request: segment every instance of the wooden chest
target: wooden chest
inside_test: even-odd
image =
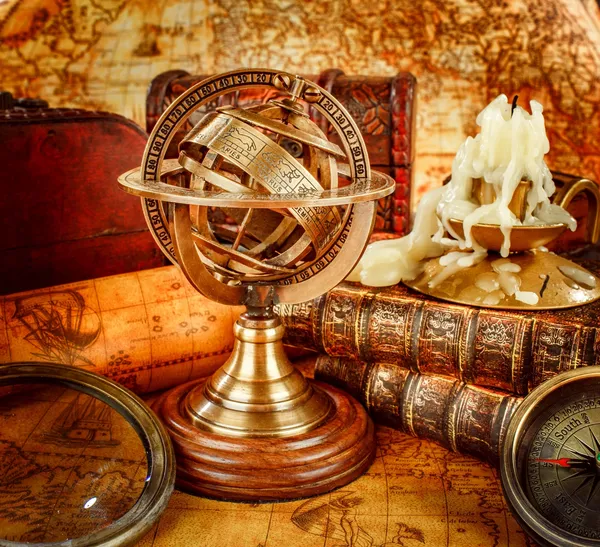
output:
[[[0,242],[0,293],[4,294],[41,287],[158,266],[163,264],[163,256],[147,229],[139,199],[120,190],[117,184],[118,174],[139,165],[147,138],[143,130],[133,122],[114,114],[79,110],[39,108],[15,108],[0,111],[0,162],[3,180],[0,204],[3,232]]]
[[[333,69],[324,71],[319,76],[311,75],[305,76],[331,92],[347,109],[359,125],[367,146],[372,167],[391,175],[397,181],[395,194],[379,202],[376,230],[405,234],[409,227],[412,164],[414,156],[413,140],[415,111],[414,107],[416,79],[409,73],[400,73],[393,77],[374,77],[346,76],[342,71]],[[184,71],[173,70],[159,75],[153,80],[149,88],[146,107],[147,131],[151,132],[158,119],[174,98],[208,76],[202,75],[190,75]],[[177,157],[176,144],[205,113],[225,104],[244,106],[262,103],[276,96],[278,92],[260,89],[242,90],[237,94],[224,96],[217,102],[211,103],[194,114],[188,123],[173,140],[174,146],[170,149],[167,157]],[[311,116],[334,142],[339,142],[334,131],[316,111],[310,111]]]

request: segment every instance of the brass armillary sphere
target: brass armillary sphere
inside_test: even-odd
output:
[[[236,343],[230,360],[206,382],[194,382],[171,391],[156,404],[172,435],[178,456],[179,485],[214,496],[235,499],[285,499],[322,492],[348,482],[363,472],[372,460],[374,447],[372,425],[357,402],[333,388],[311,384],[287,361],[282,344],[283,328],[272,307],[279,303],[300,303],[322,294],[344,279],[363,253],[373,226],[377,199],[392,193],[395,184],[389,176],[371,171],[361,132],[343,106],[325,90],[297,76],[272,70],[251,69],[219,75],[195,85],[174,101],[164,113],[150,136],[141,167],[122,175],[118,181],[126,191],[143,197],[147,222],[159,246],[199,292],[220,303],[247,307],[235,326]],[[179,144],[179,158],[165,159],[166,150],[174,134],[198,108],[224,94],[255,86],[277,89],[278,98],[249,108],[223,107],[204,116]],[[330,141],[306,113],[306,103],[317,109],[337,133],[342,147]]]

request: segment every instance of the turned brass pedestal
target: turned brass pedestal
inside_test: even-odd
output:
[[[170,434],[176,451],[178,472],[177,484],[182,489],[220,499],[269,501],[299,498],[325,492],[348,483],[361,475],[368,469],[375,455],[374,426],[361,405],[350,396],[328,385],[309,381],[291,364],[284,353],[282,344],[283,328],[279,319],[268,308],[256,316],[257,309],[242,314],[235,327],[236,342],[230,359],[210,379],[191,382],[164,394],[154,405],[154,409],[162,419]]]
[[[194,426],[210,432],[237,437],[279,437],[302,434],[321,425],[329,416],[333,408],[332,400],[321,390],[312,386],[289,361],[283,349],[282,340],[284,329],[279,318],[272,313],[272,309],[244,313],[234,326],[235,344],[231,358],[208,381],[190,391],[185,400],[184,409]]]

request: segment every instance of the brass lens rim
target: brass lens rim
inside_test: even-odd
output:
[[[523,528],[539,543],[555,547],[600,547],[600,540],[581,537],[559,527],[540,513],[529,500],[521,483],[519,469],[517,465],[517,458],[522,439],[527,428],[540,406],[557,391],[572,383],[585,383],[591,380],[600,380],[600,366],[589,366],[562,373],[548,380],[536,388],[522,401],[512,418],[507,429],[504,439],[500,463],[501,482],[503,491],[509,505],[514,515]]]
[[[166,507],[173,491],[175,480],[175,458],[170,439],[163,426],[154,413],[141,399],[124,387],[109,379],[90,372],[65,365],[40,362],[16,362],[0,365],[0,387],[21,384],[35,384],[46,383],[63,385],[96,398],[107,404],[121,415],[134,428],[145,448],[148,462],[148,475],[144,489],[135,504],[121,517],[104,528],[86,536],[50,543],[25,543],[0,539],[0,547],[30,547],[34,546],[71,547],[118,547],[134,545],[150,530]]]

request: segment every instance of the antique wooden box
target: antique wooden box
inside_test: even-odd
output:
[[[35,108],[13,108],[0,111],[0,163],[3,173],[3,195],[0,205],[3,233],[0,243],[0,293],[8,293],[163,265],[163,257],[147,229],[139,199],[121,192],[116,182],[118,175],[139,164],[147,138],[143,130],[133,122],[114,114],[65,109]]]
[[[408,231],[410,210],[411,180],[411,171],[414,154],[413,140],[415,112],[414,108],[416,79],[411,73],[402,72],[393,77],[375,77],[347,76],[340,70],[330,69],[318,75],[305,76],[329,91],[341,101],[357,122],[366,141],[372,166],[376,169],[390,174],[396,181],[396,193],[379,203],[376,230],[394,232],[401,235]],[[149,88],[146,107],[147,131],[151,131],[161,114],[174,98],[193,85],[207,77],[203,75],[189,75],[186,71],[173,70],[159,75],[153,80]],[[217,103],[212,103],[198,112],[173,140],[176,144],[206,112],[225,104],[245,106],[264,102],[274,96],[276,91],[241,90],[237,95],[224,97]],[[332,140],[337,142],[337,137],[326,121],[321,118],[316,111],[311,111],[311,117],[317,121]],[[176,157],[178,151],[174,148],[169,151],[169,157]]]

